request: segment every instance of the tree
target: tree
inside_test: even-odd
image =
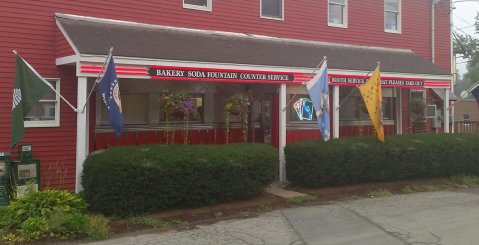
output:
[[[467,35],[462,35],[457,33],[453,33],[454,37],[454,53],[462,55],[464,59],[468,60],[467,67],[466,65],[467,71],[464,76],[464,80],[472,84],[479,80],[479,49],[478,51],[479,40],[471,36]],[[476,18],[475,25],[475,29],[476,33],[479,33],[479,13]]]

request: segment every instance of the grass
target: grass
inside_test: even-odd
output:
[[[89,229],[88,239],[93,240],[102,240],[108,238],[112,235],[112,233],[108,224],[109,220],[103,216],[101,215],[89,215],[90,223],[90,231]]]
[[[287,201],[297,203],[301,203],[306,202],[313,201],[318,199],[318,197],[311,195],[302,195],[300,196],[292,197],[287,199]]]
[[[468,188],[472,187],[476,187],[479,186],[479,176],[469,175],[456,175],[451,177],[452,181],[455,182],[455,183]]]
[[[172,223],[164,221],[160,219],[150,215],[143,215],[141,216],[136,216],[128,218],[128,222],[134,224],[138,224],[150,226],[154,227],[155,229],[158,228],[170,228]]]
[[[380,189],[378,190],[369,192],[368,195],[368,196],[372,198],[381,197],[385,197],[394,195],[388,190],[386,189]]]

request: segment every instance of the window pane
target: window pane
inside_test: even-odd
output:
[[[187,4],[201,6],[207,6],[208,4],[208,0],[184,0],[184,3]]]
[[[399,0],[385,0],[385,10],[388,11],[399,12]]]
[[[126,95],[122,95],[121,100],[122,108],[122,112],[125,124],[147,124],[147,106],[148,96],[145,94],[128,94]]]
[[[385,14],[385,29],[390,30],[398,30],[398,15],[397,13],[387,12]]]
[[[370,121],[370,117],[367,111],[366,107],[360,94],[357,88],[349,87],[340,87],[340,96],[339,100],[342,102],[339,113],[340,121]],[[392,120],[393,110],[393,97],[382,97],[382,118],[386,120]],[[351,93],[352,89],[356,90],[348,99],[344,101],[345,98]],[[387,94],[385,90],[383,95]]]
[[[295,122],[302,122],[315,121],[316,119],[316,114],[311,100],[309,96],[307,95],[293,95],[295,96],[291,96],[291,102],[289,106],[290,114],[290,120],[288,121]]]
[[[55,109],[56,102],[52,101],[54,102],[38,102],[30,112],[28,113],[24,119],[24,121],[40,121],[51,120],[55,120],[55,113],[56,107]]]
[[[330,4],[329,7],[329,23],[340,24],[344,24],[343,16],[344,6],[335,4]]]
[[[282,16],[282,0],[262,0],[262,16],[270,17],[274,17],[281,18]]]
[[[346,0],[332,0],[328,1],[331,3],[335,3],[345,5],[346,4]]]

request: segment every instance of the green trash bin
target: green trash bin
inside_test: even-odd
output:
[[[10,170],[11,166],[10,159],[10,153],[8,152],[0,152],[0,205],[8,205],[9,203],[8,189],[10,177]]]

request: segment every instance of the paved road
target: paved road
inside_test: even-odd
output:
[[[130,244],[149,245],[154,244],[177,245],[191,244],[198,245],[217,244],[248,245],[255,244],[285,244],[297,245],[301,244],[342,245],[392,245],[415,244],[442,245],[470,245],[479,244],[479,189],[468,189],[470,190],[419,193],[381,198],[372,198],[346,202],[340,202],[324,205],[277,210],[254,218],[224,221],[209,225],[201,225],[192,230],[145,234],[119,238],[100,242],[86,243],[92,245],[123,245]]]

